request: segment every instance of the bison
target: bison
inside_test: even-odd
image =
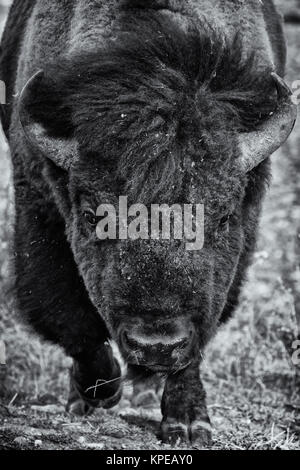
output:
[[[286,141],[296,120],[296,109],[284,79],[286,52],[281,20],[271,0],[144,0],[14,0],[2,39],[1,78],[7,86],[7,103],[2,110],[3,127],[11,148],[15,202],[14,270],[17,303],[23,318],[45,339],[61,346],[73,360],[67,409],[72,413],[86,414],[98,407],[110,408],[120,400],[123,381],[119,364],[112,351],[111,342],[115,341],[128,367],[128,376],[134,378],[160,374],[165,380],[162,402],[161,439],[166,442],[181,440],[202,445],[210,444],[211,430],[199,368],[204,348],[217,330],[234,312],[254,248],[262,201],[270,174],[270,155]],[[183,240],[101,240],[96,236],[97,208],[101,203],[117,204],[118,197],[124,195],[131,204],[203,204],[205,208],[205,240],[202,250],[187,251]]]

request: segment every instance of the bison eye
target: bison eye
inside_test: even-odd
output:
[[[229,224],[231,216],[231,214],[227,214],[226,216],[222,217],[222,218],[219,223],[219,229],[222,230],[229,230]]]
[[[90,226],[95,227],[97,225],[98,219],[96,215],[93,210],[89,209],[84,211],[84,217],[87,222]]]

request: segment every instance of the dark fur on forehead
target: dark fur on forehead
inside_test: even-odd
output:
[[[244,58],[242,40],[238,35],[232,42],[228,40],[206,23],[192,24],[185,31],[160,12],[141,12],[137,16],[126,16],[117,40],[109,41],[103,49],[77,56],[71,60],[49,65],[45,73],[45,80],[41,83],[36,103],[32,103],[32,112],[38,120],[42,121],[53,135],[65,135],[75,134],[79,141],[83,158],[97,155],[100,163],[108,162],[115,170],[118,177],[126,182],[128,190],[140,195],[139,199],[156,198],[161,194],[168,200],[168,194],[178,198],[183,182],[186,158],[200,159],[220,165],[226,164],[226,158],[234,158],[233,137],[235,132],[251,131],[276,108],[276,93],[270,77],[270,71],[258,72],[254,54]],[[151,181],[151,188],[144,184],[146,180]]]

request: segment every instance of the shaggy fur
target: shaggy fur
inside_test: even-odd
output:
[[[20,128],[16,99],[11,111],[9,136],[13,159],[16,206],[15,249],[16,291],[22,316],[44,337],[61,345],[74,359],[68,409],[78,409],[78,402],[91,405],[87,384],[94,384],[96,377],[112,380],[114,385],[97,389],[93,406],[111,404],[120,396],[119,369],[106,342],[111,336],[116,340],[132,372],[161,364],[164,348],[147,346],[128,349],[124,344],[124,330],[148,338],[186,334],[190,342],[176,351],[176,361],[168,366],[169,375],[164,392],[162,439],[181,437],[208,443],[209,439],[209,422],[198,368],[202,351],[217,329],[218,325],[232,316],[254,247],[260,207],[269,173],[268,160],[248,174],[241,174],[237,162],[240,156],[237,144],[237,134],[254,130],[276,107],[276,94],[269,77],[271,70],[283,71],[284,65],[283,40],[271,42],[271,31],[282,31],[276,12],[268,23],[261,3],[256,1],[190,0],[186,2],[160,0],[149,2],[86,0],[52,2],[36,0],[27,26],[20,24],[20,38],[23,30],[22,59],[10,64],[17,94],[30,76],[40,68],[44,70],[43,78],[36,87],[27,110],[32,121],[41,124],[53,143],[62,138],[68,146],[72,138],[79,143],[79,159],[72,161],[68,172],[28,146]],[[199,252],[187,252],[183,243],[152,241],[99,241],[84,215],[87,209],[95,211],[100,203],[116,203],[119,195],[128,195],[130,202],[205,203],[205,248]],[[3,49],[10,40],[9,25],[3,39]],[[17,14],[19,5],[15,2],[8,25]]]
[[[242,39],[237,35],[232,42],[205,22],[199,28],[191,22],[188,33],[180,30],[165,17],[146,13],[139,18],[139,23],[126,24],[131,35],[125,34],[120,43],[108,42],[105,49],[74,57],[70,61],[64,59],[45,66],[45,76],[29,109],[33,120],[42,123],[50,135],[68,138],[75,135],[84,157],[89,159],[90,155],[101,155],[102,163],[117,171],[119,193],[132,194],[132,199],[147,203],[157,202],[163,197],[165,201],[177,200],[182,197],[183,174],[180,170],[180,149],[195,155],[197,159],[209,158],[209,142],[203,139],[204,130],[214,122],[214,126],[219,129],[219,139],[229,133],[250,132],[276,109],[277,101],[276,94],[268,68],[262,73],[257,70],[256,58],[250,52],[248,57],[242,57]],[[202,139],[202,144],[192,145]],[[150,186],[144,183],[151,180]],[[127,184],[120,187],[121,181]]]
[[[7,105],[3,107],[4,115],[2,121],[3,130],[7,136],[8,134],[12,109],[14,88],[15,86],[19,56],[22,39],[27,22],[32,12],[35,2],[32,0],[14,0],[8,20],[3,34],[6,39],[3,42],[0,51],[0,61],[1,65],[0,70],[0,79],[6,84],[7,100]]]

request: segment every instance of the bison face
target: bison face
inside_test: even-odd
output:
[[[185,367],[194,355],[202,349],[214,332],[220,320],[228,316],[235,305],[241,282],[252,248],[266,169],[264,162],[289,136],[296,118],[296,107],[292,105],[287,87],[279,77],[256,66],[252,56],[245,61],[240,42],[225,45],[223,40],[213,42],[195,32],[185,33],[163,24],[169,33],[165,36],[151,29],[144,44],[139,35],[125,38],[124,46],[114,43],[108,48],[48,68],[45,73],[40,72],[29,81],[20,96],[20,120],[31,149],[44,158],[44,173],[66,225],[66,232],[79,270],[91,299],[129,363],[157,370],[175,370]],[[127,196],[129,205],[142,202],[149,210],[151,204],[203,204],[205,209],[204,245],[201,250],[187,251],[185,240],[99,240],[96,233],[98,205],[106,203],[117,207],[119,196]]]
[[[98,221],[96,215],[98,205],[105,203],[118,208],[118,197],[128,191],[126,182],[116,179],[116,170],[109,163],[101,164],[97,155],[82,155],[70,173],[71,213],[67,229],[70,242],[76,261],[90,296],[127,361],[131,364],[142,366],[156,371],[177,370],[185,367],[204,346],[214,333],[227,302],[228,295],[236,274],[241,256],[245,249],[245,240],[248,236],[247,227],[255,215],[243,209],[246,179],[229,166],[227,157],[220,166],[211,163],[193,162],[189,156],[185,156],[183,176],[184,183],[180,196],[171,186],[168,201],[175,202],[179,199],[182,205],[194,202],[203,202],[205,210],[204,245],[201,250],[188,250],[186,240],[151,240],[99,240],[96,231]],[[233,149],[227,148],[227,156],[233,162]],[[137,202],[136,196],[129,191],[129,202]],[[162,193],[158,198],[159,204],[165,199]],[[151,186],[151,181],[146,178],[145,185]],[[150,210],[150,204],[144,199],[145,205]]]

